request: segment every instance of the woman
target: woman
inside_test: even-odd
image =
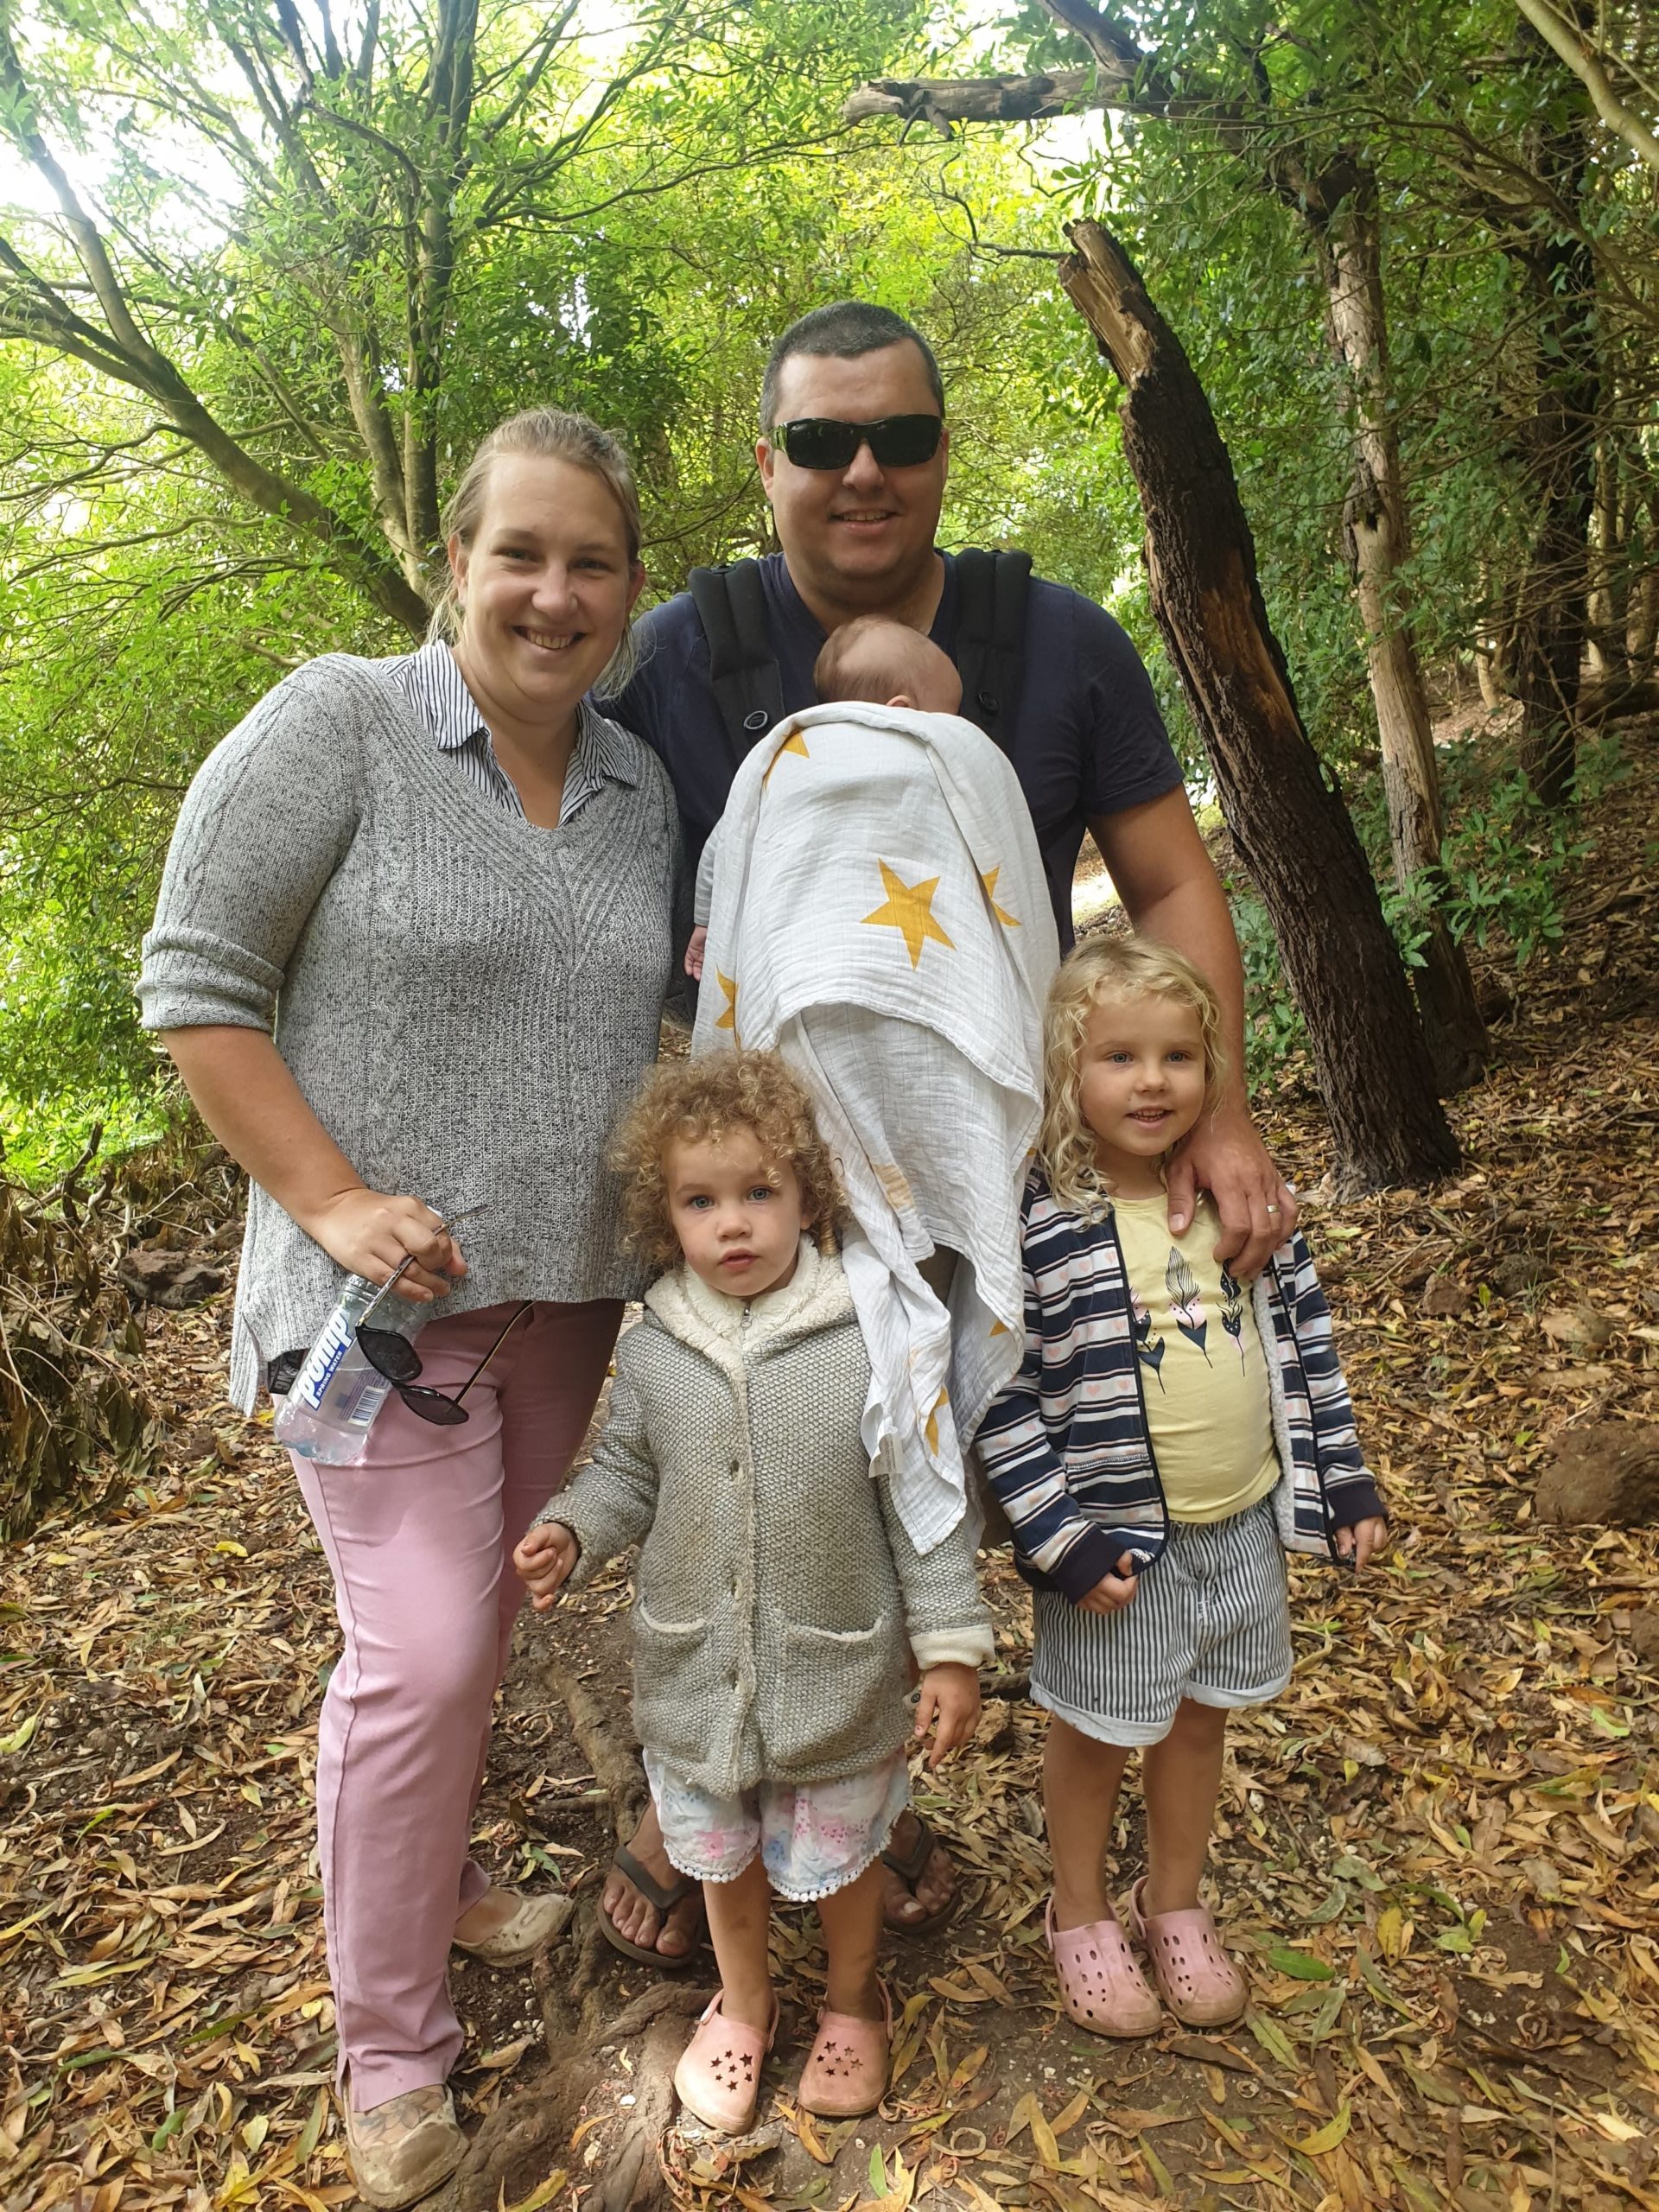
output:
[[[139,986],[145,1026],[160,1032],[206,1122],[249,1173],[252,1188],[232,1349],[232,1395],[251,1410],[261,1380],[284,1387],[352,1271],[381,1281],[407,1259],[397,1294],[429,1311],[416,1339],[423,1383],[453,1396],[496,1346],[466,1400],[465,1426],[429,1426],[393,1393],[355,1466],[294,1465],[333,1574],[345,1646],[321,1715],[318,1777],[320,1852],[350,2158],[362,2196],[382,2208],[412,2202],[452,2171],[466,2148],[444,2082],[463,2040],[444,1979],[451,1942],[501,1965],[526,1958],[552,1927],[555,1904],[493,1889],[467,1853],[493,1706],[520,1597],[512,1548],[566,1473],[587,1427],[636,1272],[622,1260],[616,1188],[601,1165],[613,1119],[653,1058],[673,947],[677,818],[666,779],[648,747],[586,702],[625,677],[629,615],[642,585],[638,500],[620,448],[583,416],[537,409],[487,437],[461,480],[448,518],[449,589],[423,650],[386,661],[325,656],[285,678],[213,752],[191,786],[175,832]],[[443,1226],[467,1213],[466,1248]]]

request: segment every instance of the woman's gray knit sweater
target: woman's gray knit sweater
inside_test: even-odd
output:
[[[726,1796],[766,1782],[806,1783],[841,1778],[875,1767],[910,1738],[909,1664],[988,1662],[994,1647],[966,1520],[923,1558],[914,1549],[860,1438],[870,1369],[841,1263],[804,1242],[794,1280],[748,1306],[706,1288],[686,1271],[663,1278],[647,1293],[645,1316],[620,1340],[608,1421],[593,1459],[538,1516],[571,1528],[582,1547],[576,1581],[630,1544],[644,1540],[635,1576],[635,1724],[640,1743],[703,1789]]]
[[[370,1188],[416,1196],[444,1213],[480,1205],[462,1240],[470,1270],[437,1310],[448,1314],[518,1298],[575,1301],[637,1295],[640,1276],[622,1255],[618,1188],[601,1164],[614,1120],[655,1054],[671,962],[678,818],[664,772],[642,741],[614,731],[621,771],[556,830],[537,827],[487,798],[442,756],[394,677],[397,664],[329,655],[289,676],[214,749],[193,782],[175,829],[138,988],[146,1028],[235,1025],[269,1030],[319,1119]],[[251,1191],[232,1349],[232,1397],[251,1410],[266,1363],[312,1340],[339,1292],[342,1271],[257,1186]]]

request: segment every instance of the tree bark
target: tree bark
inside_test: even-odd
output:
[[[1564,805],[1572,796],[1576,745],[1576,711],[1586,627],[1590,520],[1593,507],[1600,379],[1595,328],[1595,273],[1592,250],[1576,221],[1589,170],[1591,124],[1579,111],[1565,122],[1541,117],[1524,134],[1527,166],[1548,192],[1552,205],[1514,249],[1535,312],[1538,344],[1529,476],[1536,506],[1518,632],[1518,686],[1524,707],[1519,748],[1522,763],[1541,798],[1550,806]],[[1522,47],[1531,49],[1529,74],[1559,79],[1561,68],[1535,34],[1523,26]]]
[[[1364,631],[1369,678],[1377,722],[1391,852],[1396,882],[1422,885],[1431,903],[1414,986],[1441,1095],[1451,1095],[1477,1081],[1484,1070],[1489,1044],[1466,957],[1440,912],[1443,815],[1428,705],[1401,572],[1409,548],[1403,477],[1389,395],[1378,188],[1374,169],[1344,153],[1305,181],[1296,202],[1313,238],[1325,286],[1327,338],[1354,402],[1353,475],[1344,517],[1345,546]]]
[[[1426,1182],[1455,1170],[1460,1155],[1440,1104],[1423,1032],[1356,831],[1301,723],[1284,657],[1269,626],[1258,583],[1254,544],[1229,458],[1203,390],[1179,341],[1156,312],[1123,249],[1097,224],[1084,220],[1067,227],[1074,251],[1062,267],[1062,283],[1124,385],[1124,448],[1143,500],[1154,610],[1208,749],[1230,830],[1268,911],[1291,986],[1305,1020],[1337,1147],[1336,1179],[1347,1191]]]

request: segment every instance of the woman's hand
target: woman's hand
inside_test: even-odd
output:
[[[961,1662],[945,1662],[929,1668],[921,1675],[914,1735],[917,1741],[924,1741],[931,1727],[937,1732],[926,1764],[933,1770],[956,1749],[970,1739],[978,1726],[981,1707],[977,1669]]]
[[[687,947],[684,958],[684,972],[693,980],[701,982],[703,971],[708,931],[706,925],[699,925],[692,931]]]
[[[360,1185],[342,1191],[319,1203],[299,1219],[299,1224],[342,1268],[380,1284],[411,1255],[415,1262],[394,1287],[394,1295],[423,1304],[444,1294],[467,1269],[457,1245],[430,1207],[412,1197],[384,1195]]]
[[[550,1607],[557,1593],[576,1564],[581,1547],[573,1531],[560,1522],[543,1522],[532,1525],[517,1546],[513,1556],[514,1567],[530,1592],[534,1610],[543,1612]]]
[[[1116,1573],[1105,1576],[1077,1602],[1080,1609],[1101,1615],[1108,1615],[1122,1610],[1134,1598],[1139,1586],[1134,1555],[1127,1551],[1118,1559]]]

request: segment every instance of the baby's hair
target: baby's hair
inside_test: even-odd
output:
[[[921,652],[948,661],[948,657],[925,635],[887,615],[861,616],[831,632],[816,661],[813,674],[815,689],[821,702],[856,702],[883,704],[897,692],[906,690]]]
[[[670,1216],[664,1159],[670,1143],[718,1141],[734,1128],[750,1128],[771,1160],[791,1166],[800,1187],[803,1224],[816,1233],[822,1249],[831,1250],[846,1205],[832,1159],[818,1130],[810,1098],[798,1078],[774,1053],[719,1052],[660,1064],[652,1071],[620,1124],[611,1150],[611,1164],[625,1180],[624,1201],[628,1243],[651,1263],[666,1268],[679,1260],[681,1251]]]
[[[1082,1112],[1080,1059],[1084,1031],[1092,1010],[1101,1003],[1160,996],[1188,1008],[1197,1016],[1205,1058],[1205,1105],[1213,1110],[1227,1070],[1217,999],[1201,973],[1179,952],[1154,940],[1134,935],[1097,936],[1078,944],[1063,963],[1050,987],[1045,1014],[1045,1104],[1039,1147],[1039,1161],[1058,1204],[1084,1215],[1098,1214],[1109,1195],[1096,1166],[1095,1141]]]

